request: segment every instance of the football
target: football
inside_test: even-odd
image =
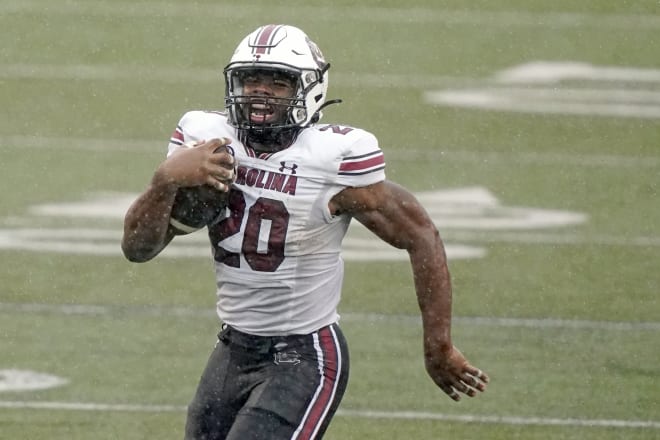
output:
[[[177,192],[170,216],[170,223],[180,235],[190,233],[200,229],[211,223],[225,213],[228,203],[229,192],[222,192],[208,185],[202,185],[200,186],[179,188]]]
[[[209,185],[199,185],[201,186],[186,187],[178,188],[170,215],[170,224],[179,235],[188,234],[198,230],[218,219],[225,214],[228,205],[229,191],[225,192],[220,191]],[[233,156],[233,151],[230,146],[223,145],[214,150],[217,152],[227,149]],[[193,148],[201,144],[201,142],[190,142],[182,145],[187,148]]]

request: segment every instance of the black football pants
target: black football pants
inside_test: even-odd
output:
[[[245,334],[227,326],[218,334],[218,341],[210,357],[188,411],[185,436],[186,440],[238,440],[321,439],[343,396],[348,381],[349,361],[346,341],[338,326],[334,324],[307,335],[264,337]]]

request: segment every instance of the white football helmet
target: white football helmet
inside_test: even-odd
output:
[[[238,46],[224,72],[226,88],[225,105],[228,111],[230,123],[238,129],[239,133],[260,144],[285,143],[295,138],[299,130],[318,121],[325,103],[328,85],[328,70],[330,66],[325,60],[317,45],[301,30],[293,26],[271,24],[260,27],[243,39]],[[279,98],[269,101],[260,96],[258,101],[259,105],[286,106],[286,116],[280,120],[263,123],[255,123],[248,118],[250,107],[256,99],[243,93],[243,78],[251,72],[269,71],[284,74],[295,82],[293,96],[285,99]]]

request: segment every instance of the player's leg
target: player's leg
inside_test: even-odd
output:
[[[346,342],[337,325],[324,328],[313,334],[304,337],[284,339],[287,345],[276,344],[270,356],[270,360],[261,373],[263,377],[262,382],[252,390],[250,397],[237,416],[227,440],[269,440],[292,439],[304,440],[322,438],[344,394],[348,380],[349,364],[348,352]]]
[[[233,373],[237,369],[232,367],[232,351],[226,339],[226,329],[219,334],[219,339],[210,356],[200,380],[194,397],[188,408],[185,430],[185,440],[221,440],[225,439],[233,423],[237,413],[247,397],[242,401],[236,400],[240,395],[240,390],[236,389],[239,382]]]

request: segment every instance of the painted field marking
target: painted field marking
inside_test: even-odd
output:
[[[387,153],[387,157],[393,157],[398,161],[415,161],[436,159],[440,160],[482,164],[504,164],[509,165],[514,162],[525,165],[558,166],[564,168],[572,166],[579,167],[624,169],[626,168],[643,169],[660,167],[660,156],[640,156],[609,154],[583,154],[543,152],[529,152],[515,151],[510,147],[502,147],[498,149],[511,151],[469,151],[454,149],[450,146],[435,147],[431,150],[417,150],[395,151]],[[568,146],[561,146],[568,151],[579,149]],[[602,150],[606,150],[607,146],[602,146]]]
[[[502,205],[488,189],[479,186],[422,192],[415,194],[439,228],[477,231],[522,230],[534,230],[578,225],[587,222],[586,214],[568,211]],[[0,249],[9,249],[74,254],[120,256],[121,229],[117,229],[26,227],[0,229]],[[121,221],[137,194],[102,192],[91,195],[83,201],[47,203],[29,207],[29,213],[35,217],[32,222],[25,220],[22,224],[34,224],[35,218],[68,218],[76,221],[101,219]],[[407,253],[374,238],[373,234],[358,222],[352,222],[342,246],[343,259],[357,261],[405,261],[409,258]],[[211,251],[205,232],[180,237],[164,250],[162,255],[172,257],[211,257]],[[449,259],[466,259],[481,258],[486,255],[486,249],[480,246],[457,243],[446,243],[445,250]]]
[[[9,369],[0,369],[0,392],[30,391],[54,388],[67,384],[69,380],[49,374],[29,370]]]
[[[597,66],[586,63],[569,61],[563,62],[534,61],[497,72],[494,76],[495,86],[488,86],[430,91],[423,94],[425,100],[432,105],[532,113],[587,115],[656,119],[660,118],[660,91],[653,89],[638,89],[637,84],[642,83],[653,86],[660,84],[660,69],[636,68],[612,66]],[[598,88],[588,87],[578,88],[560,87],[560,83],[567,80],[576,80],[587,81],[592,84],[598,83]],[[511,87],[510,84],[521,84],[525,87]]]
[[[565,62],[533,61],[502,70],[495,74],[496,81],[502,83],[529,83],[555,84],[568,80],[609,81],[637,83],[660,83],[660,69],[611,66],[597,66],[583,62]]]
[[[93,229],[33,227],[34,228],[0,228],[0,249],[9,249],[22,251],[43,252],[77,255],[88,255],[118,257],[122,255],[120,247],[122,233],[120,229]],[[405,261],[409,258],[406,252],[392,247],[374,238],[364,239],[349,236],[344,240],[341,255],[345,261]],[[178,237],[158,257],[177,258],[212,258],[212,252],[205,231],[200,231],[193,234]],[[486,252],[482,247],[458,244],[445,244],[445,250],[449,259],[483,258]]]
[[[214,309],[208,308],[161,306],[121,306],[82,304],[11,303],[0,302],[0,313],[57,314],[68,316],[106,316],[115,317],[138,316],[176,318],[188,318],[192,317],[218,319]],[[576,320],[553,318],[509,318],[487,317],[466,317],[454,316],[453,321],[460,325],[487,327],[514,327],[539,329],[546,328],[554,328],[584,330],[626,331],[660,331],[660,322],[633,322],[611,321]],[[388,323],[418,325],[422,323],[419,315],[386,314],[351,312],[341,312],[341,320],[351,322],[384,322]]]
[[[432,104],[447,106],[530,113],[588,115],[654,119],[660,118],[660,94],[649,91],[632,91],[607,89],[578,91],[569,89],[477,88],[473,89],[426,92],[424,96],[425,100]]]
[[[418,192],[414,194],[426,208],[436,224],[443,229],[474,230],[534,230],[577,225],[585,223],[589,217],[585,214],[570,211],[502,205],[491,191],[481,186],[449,188],[441,190]],[[79,219],[123,220],[125,213],[138,194],[128,193],[100,192],[92,194],[86,199],[80,201],[47,203],[31,206],[28,212],[37,217],[45,217]],[[94,229],[78,228],[74,230],[45,230],[41,228],[17,230],[17,235],[24,231],[26,236],[37,236],[41,241],[45,241],[50,237],[62,239],[90,238],[94,237]],[[376,242],[370,234],[367,242],[361,240],[358,247]],[[108,238],[109,230],[96,235],[97,240]],[[356,222],[352,222],[351,230],[365,230]],[[187,237],[200,237],[199,233]]]
[[[660,429],[660,421],[650,420],[589,419],[569,418],[556,418],[486,415],[449,414],[418,411],[387,411],[339,409],[336,414],[340,417],[349,417],[375,419],[434,420],[464,423],[474,423],[527,426],[554,426],[598,428],[647,429]],[[118,404],[77,402],[45,401],[16,401],[6,400],[0,402],[0,408],[13,409],[84,411],[115,412],[141,412],[156,413],[185,412],[187,407],[179,405]]]

